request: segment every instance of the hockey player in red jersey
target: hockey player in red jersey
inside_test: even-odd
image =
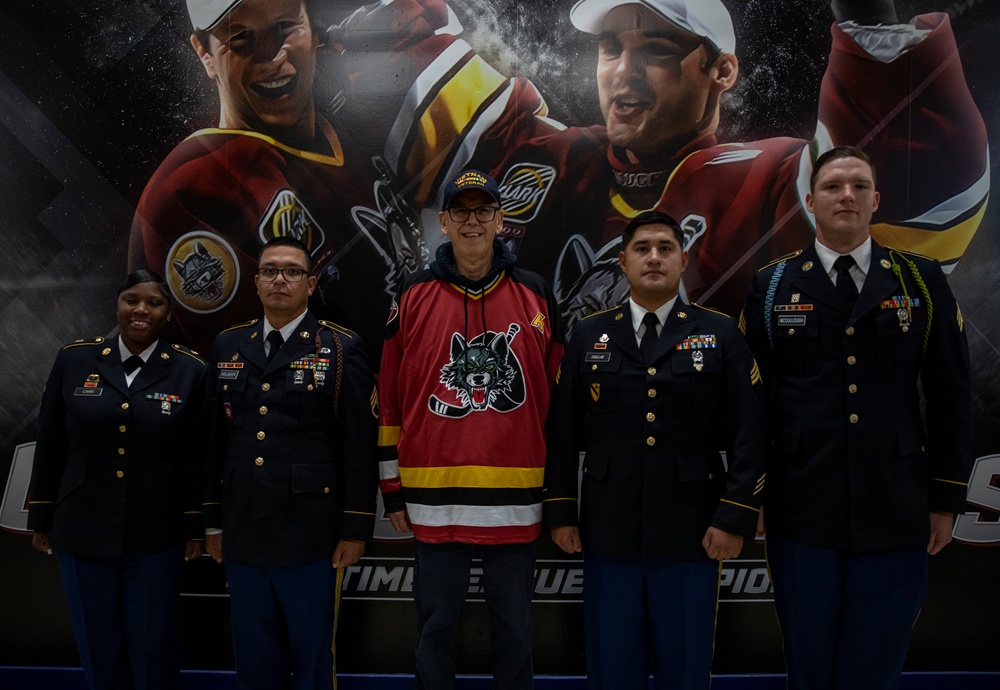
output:
[[[175,302],[175,317],[193,347],[206,352],[215,334],[224,327],[255,317],[260,309],[253,282],[257,252],[268,239],[288,234],[302,241],[311,252],[319,285],[311,307],[318,317],[333,320],[362,334],[374,360],[378,360],[391,293],[400,277],[426,264],[416,224],[393,190],[387,166],[360,151],[328,112],[320,109],[314,91],[323,31],[318,29],[305,0],[187,0],[194,31],[190,41],[208,76],[216,83],[220,102],[219,127],[197,131],[171,151],[150,180],[141,198],[134,218],[129,255],[130,267],[149,266],[165,275]]]
[[[523,266],[550,278],[570,324],[588,313],[619,303],[627,290],[617,269],[618,236],[628,220],[649,207],[664,211],[681,222],[690,259],[681,287],[687,299],[735,313],[756,266],[812,240],[815,220],[802,206],[814,157],[838,144],[858,144],[870,154],[893,192],[873,220],[873,235],[886,244],[920,252],[953,266],[966,249],[985,211],[989,182],[985,126],[966,85],[947,15],[920,15],[908,24],[898,23],[892,1],[835,0],[832,50],[821,90],[814,139],[779,138],[728,144],[717,142],[720,97],[739,77],[735,31],[728,11],[719,0],[586,0],[574,4],[570,17],[577,29],[597,35],[597,82],[605,126],[567,127],[550,118],[546,103],[530,80],[504,77],[461,38],[462,26],[443,0],[398,0],[359,10],[339,28],[338,40],[357,61],[353,82],[357,91],[376,89],[383,105],[387,86],[404,80],[408,88],[394,106],[373,119],[392,123],[385,138],[385,160],[406,180],[414,206],[437,208],[434,191],[464,166],[481,167],[500,181],[506,215],[503,236]],[[367,60],[351,46],[388,43],[388,52]]]

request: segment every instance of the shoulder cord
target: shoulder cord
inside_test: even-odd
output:
[[[781,261],[777,265],[770,281],[764,301],[764,321],[766,328],[769,343],[772,351],[774,350],[774,345],[773,326],[771,318],[775,296],[778,287],[786,265],[787,261]]]
[[[342,384],[344,363],[343,360],[343,347],[338,334],[333,329],[329,329],[332,335],[334,340],[336,351],[336,365],[333,400],[333,409],[335,418],[339,418],[339,397]],[[315,339],[317,357],[322,346],[319,330],[318,329]]]
[[[893,250],[889,250],[889,254],[893,259],[891,271],[896,277],[901,285],[905,301],[909,306],[910,300],[906,284],[902,276],[902,270],[895,260],[897,257],[907,265],[926,304],[927,319],[922,346],[922,354],[926,353],[928,345],[933,315],[933,303],[927,286],[915,263]],[[907,306],[908,312],[911,307]]]

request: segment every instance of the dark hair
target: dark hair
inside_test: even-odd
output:
[[[810,192],[814,191],[815,183],[821,168],[833,161],[838,159],[855,158],[864,162],[870,167],[873,186],[876,181],[876,173],[870,157],[862,149],[852,146],[838,146],[827,151],[818,157],[814,164],[810,177]]]
[[[155,283],[162,294],[170,301],[170,293],[165,281],[159,274],[151,270],[145,269],[140,269],[130,273],[120,285],[117,294],[120,295],[125,291],[138,284],[150,282]]]
[[[284,246],[295,248],[303,252],[306,258],[306,269],[312,271],[312,259],[309,250],[303,242],[291,236],[284,235],[272,238],[263,245],[258,253],[257,262],[259,264],[262,256],[265,251],[270,248]]]
[[[684,234],[682,229],[675,219],[669,215],[665,213],[657,211],[643,211],[633,218],[624,229],[622,233],[622,240],[623,250],[626,248],[637,230],[642,226],[656,224],[665,225],[672,230],[680,247],[683,249],[684,245]]]

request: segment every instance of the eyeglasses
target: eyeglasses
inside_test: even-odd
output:
[[[452,221],[462,223],[466,222],[473,213],[474,213],[478,221],[484,223],[493,221],[500,208],[496,206],[481,206],[473,209],[465,207],[448,207],[447,212]]]
[[[266,267],[257,269],[258,278],[263,282],[274,282],[280,273],[288,283],[300,283],[308,274],[307,270],[295,267],[281,269],[277,268]]]

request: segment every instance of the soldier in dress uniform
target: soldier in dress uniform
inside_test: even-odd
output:
[[[374,526],[377,477],[375,450],[378,414],[374,380],[359,336],[335,324],[317,320],[306,307],[316,285],[307,248],[292,237],[278,237],[263,245],[255,282],[265,317],[225,330],[217,337],[209,363],[207,406],[213,421],[209,444],[206,548],[217,561],[225,560],[231,600],[237,677],[240,688],[317,690],[333,688],[333,638],[343,570],[360,559]]]
[[[765,430],[759,373],[734,321],[717,312],[687,303],[678,293],[681,274],[687,262],[682,230],[674,218],[659,212],[643,212],[624,229],[619,264],[631,288],[626,304],[581,320],[566,351],[554,397],[546,474],[545,520],[556,543],[567,553],[583,551],[586,652],[589,688],[646,689],[651,670],[658,688],[709,688],[721,560],[738,556],[745,538],[753,538],[764,480]],[[577,495],[580,441],[586,416],[590,418],[590,439],[584,461],[578,521]]]
[[[204,362],[194,352],[159,339],[171,314],[169,293],[162,277],[148,270],[132,272],[120,286],[117,300],[118,336],[76,340],[58,354],[42,398],[30,487],[28,523],[34,547],[48,554],[58,553],[67,602],[87,682],[91,690],[176,688],[179,680],[180,648],[179,594],[183,561],[203,553],[200,453],[197,448],[201,420]]]
[[[772,442],[765,503],[768,559],[791,689],[896,688],[926,585],[928,554],[936,554],[952,539],[953,513],[963,511],[972,461],[973,417],[969,357],[960,310],[938,262],[878,245],[870,237],[869,223],[880,199],[875,187],[875,172],[867,155],[854,147],[837,147],[819,158],[814,167],[806,206],[815,215],[816,240],[811,246],[762,269],[752,282],[740,325],[760,366],[768,393]],[[920,388],[926,400],[926,425],[921,416]]]

